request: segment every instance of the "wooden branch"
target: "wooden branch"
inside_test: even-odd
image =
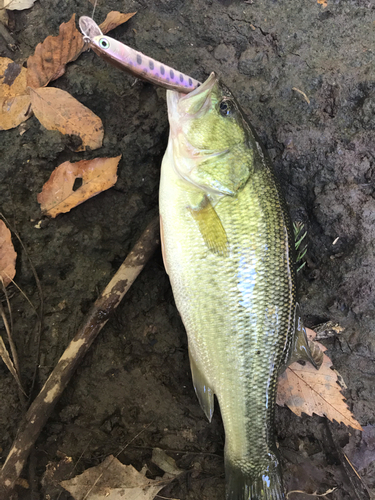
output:
[[[31,450],[63,391],[70,380],[74,372],[94,340],[141,271],[159,244],[159,217],[155,217],[151,222],[106,288],[94,304],[85,321],[63,354],[38,395],[29,408],[18,430],[16,438],[0,473],[0,496],[1,500],[13,499],[14,486],[22,471]]]

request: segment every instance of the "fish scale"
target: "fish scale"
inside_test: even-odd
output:
[[[162,165],[160,192],[160,209],[162,224],[163,256],[170,279],[176,303],[188,335],[189,353],[196,392],[206,415],[211,419],[213,408],[213,392],[217,397],[225,429],[225,455],[227,494],[228,500],[278,500],[284,498],[280,468],[274,434],[274,416],[278,374],[288,361],[296,339],[295,326],[296,295],[293,247],[294,241],[287,209],[271,165],[257,138],[228,89],[213,74],[202,86],[187,96],[168,91],[167,98],[171,131],[167,150]],[[234,111],[229,120],[220,110],[220,105],[229,100]]]

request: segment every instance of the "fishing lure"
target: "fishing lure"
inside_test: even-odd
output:
[[[82,16],[79,20],[79,25],[85,42],[88,43],[95,53],[113,65],[142,80],[155,84],[164,88],[186,94],[194,90],[202,84],[200,82],[178,71],[145,55],[114,39],[103,34],[100,28],[93,19],[87,16]]]

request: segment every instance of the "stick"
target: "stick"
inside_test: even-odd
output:
[[[11,499],[15,484],[21,473],[31,450],[63,391],[70,380],[75,370],[90,347],[92,343],[141,271],[159,244],[159,218],[155,217],[148,226],[119,269],[91,309],[83,325],[76,334],[63,354],[38,395],[32,403],[19,427],[16,438],[0,473],[0,496],[1,500]]]

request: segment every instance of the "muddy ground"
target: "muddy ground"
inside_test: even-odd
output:
[[[375,132],[375,84],[374,63],[375,5],[373,0],[331,1],[301,0],[297,2],[181,0],[129,1],[112,0],[98,4],[94,18],[100,23],[111,9],[138,14],[110,35],[202,81],[214,70],[221,75],[250,118],[273,159],[294,219],[305,222],[308,232],[307,264],[300,274],[301,305],[306,325],[312,327],[330,321],[339,326],[323,341],[337,369],[345,379],[347,403],[364,429],[362,433],[319,417],[297,417],[284,407],[277,410],[277,431],[287,491],[297,489],[309,493],[337,488],[327,497],[336,500],[369,498],[347,466],[344,453],[358,470],[369,491],[375,492]],[[0,210],[18,231],[39,276],[44,298],[44,320],[37,380],[39,390],[95,300],[157,210],[160,166],[169,135],[164,91],[134,79],[107,65],[92,52],[83,54],[53,86],[66,90],[103,119],[105,133],[104,146],[95,152],[73,153],[70,138],[45,130],[33,116],[26,122],[23,136],[17,128],[0,134]],[[164,497],[219,500],[224,498],[223,431],[219,410],[209,425],[197,403],[190,377],[186,337],[158,250],[84,359],[41,434],[23,477],[28,478],[30,490],[19,488],[20,498],[66,500],[71,496],[48,479],[40,483],[47,466],[56,466],[65,456],[71,457],[75,468],[63,470],[61,480],[99,463],[111,453],[139,470],[147,463],[150,477],[161,476],[161,471],[150,461],[153,447],[164,448],[185,472],[160,494]],[[65,161],[122,154],[117,185],[56,219],[42,218],[36,196],[56,166]],[[31,9],[12,14],[12,34],[19,48],[12,52],[0,37],[0,54],[23,64],[37,45],[73,15],[91,15],[92,5],[87,1],[40,0]],[[25,385],[29,387],[37,357],[34,338],[35,314],[17,288],[11,287],[14,330]],[[1,362],[0,367],[0,462],[5,460],[22,414],[15,383]],[[16,283],[37,307],[39,303],[37,288],[27,257],[19,242],[13,238],[18,253]],[[295,494],[291,499],[313,498]]]

